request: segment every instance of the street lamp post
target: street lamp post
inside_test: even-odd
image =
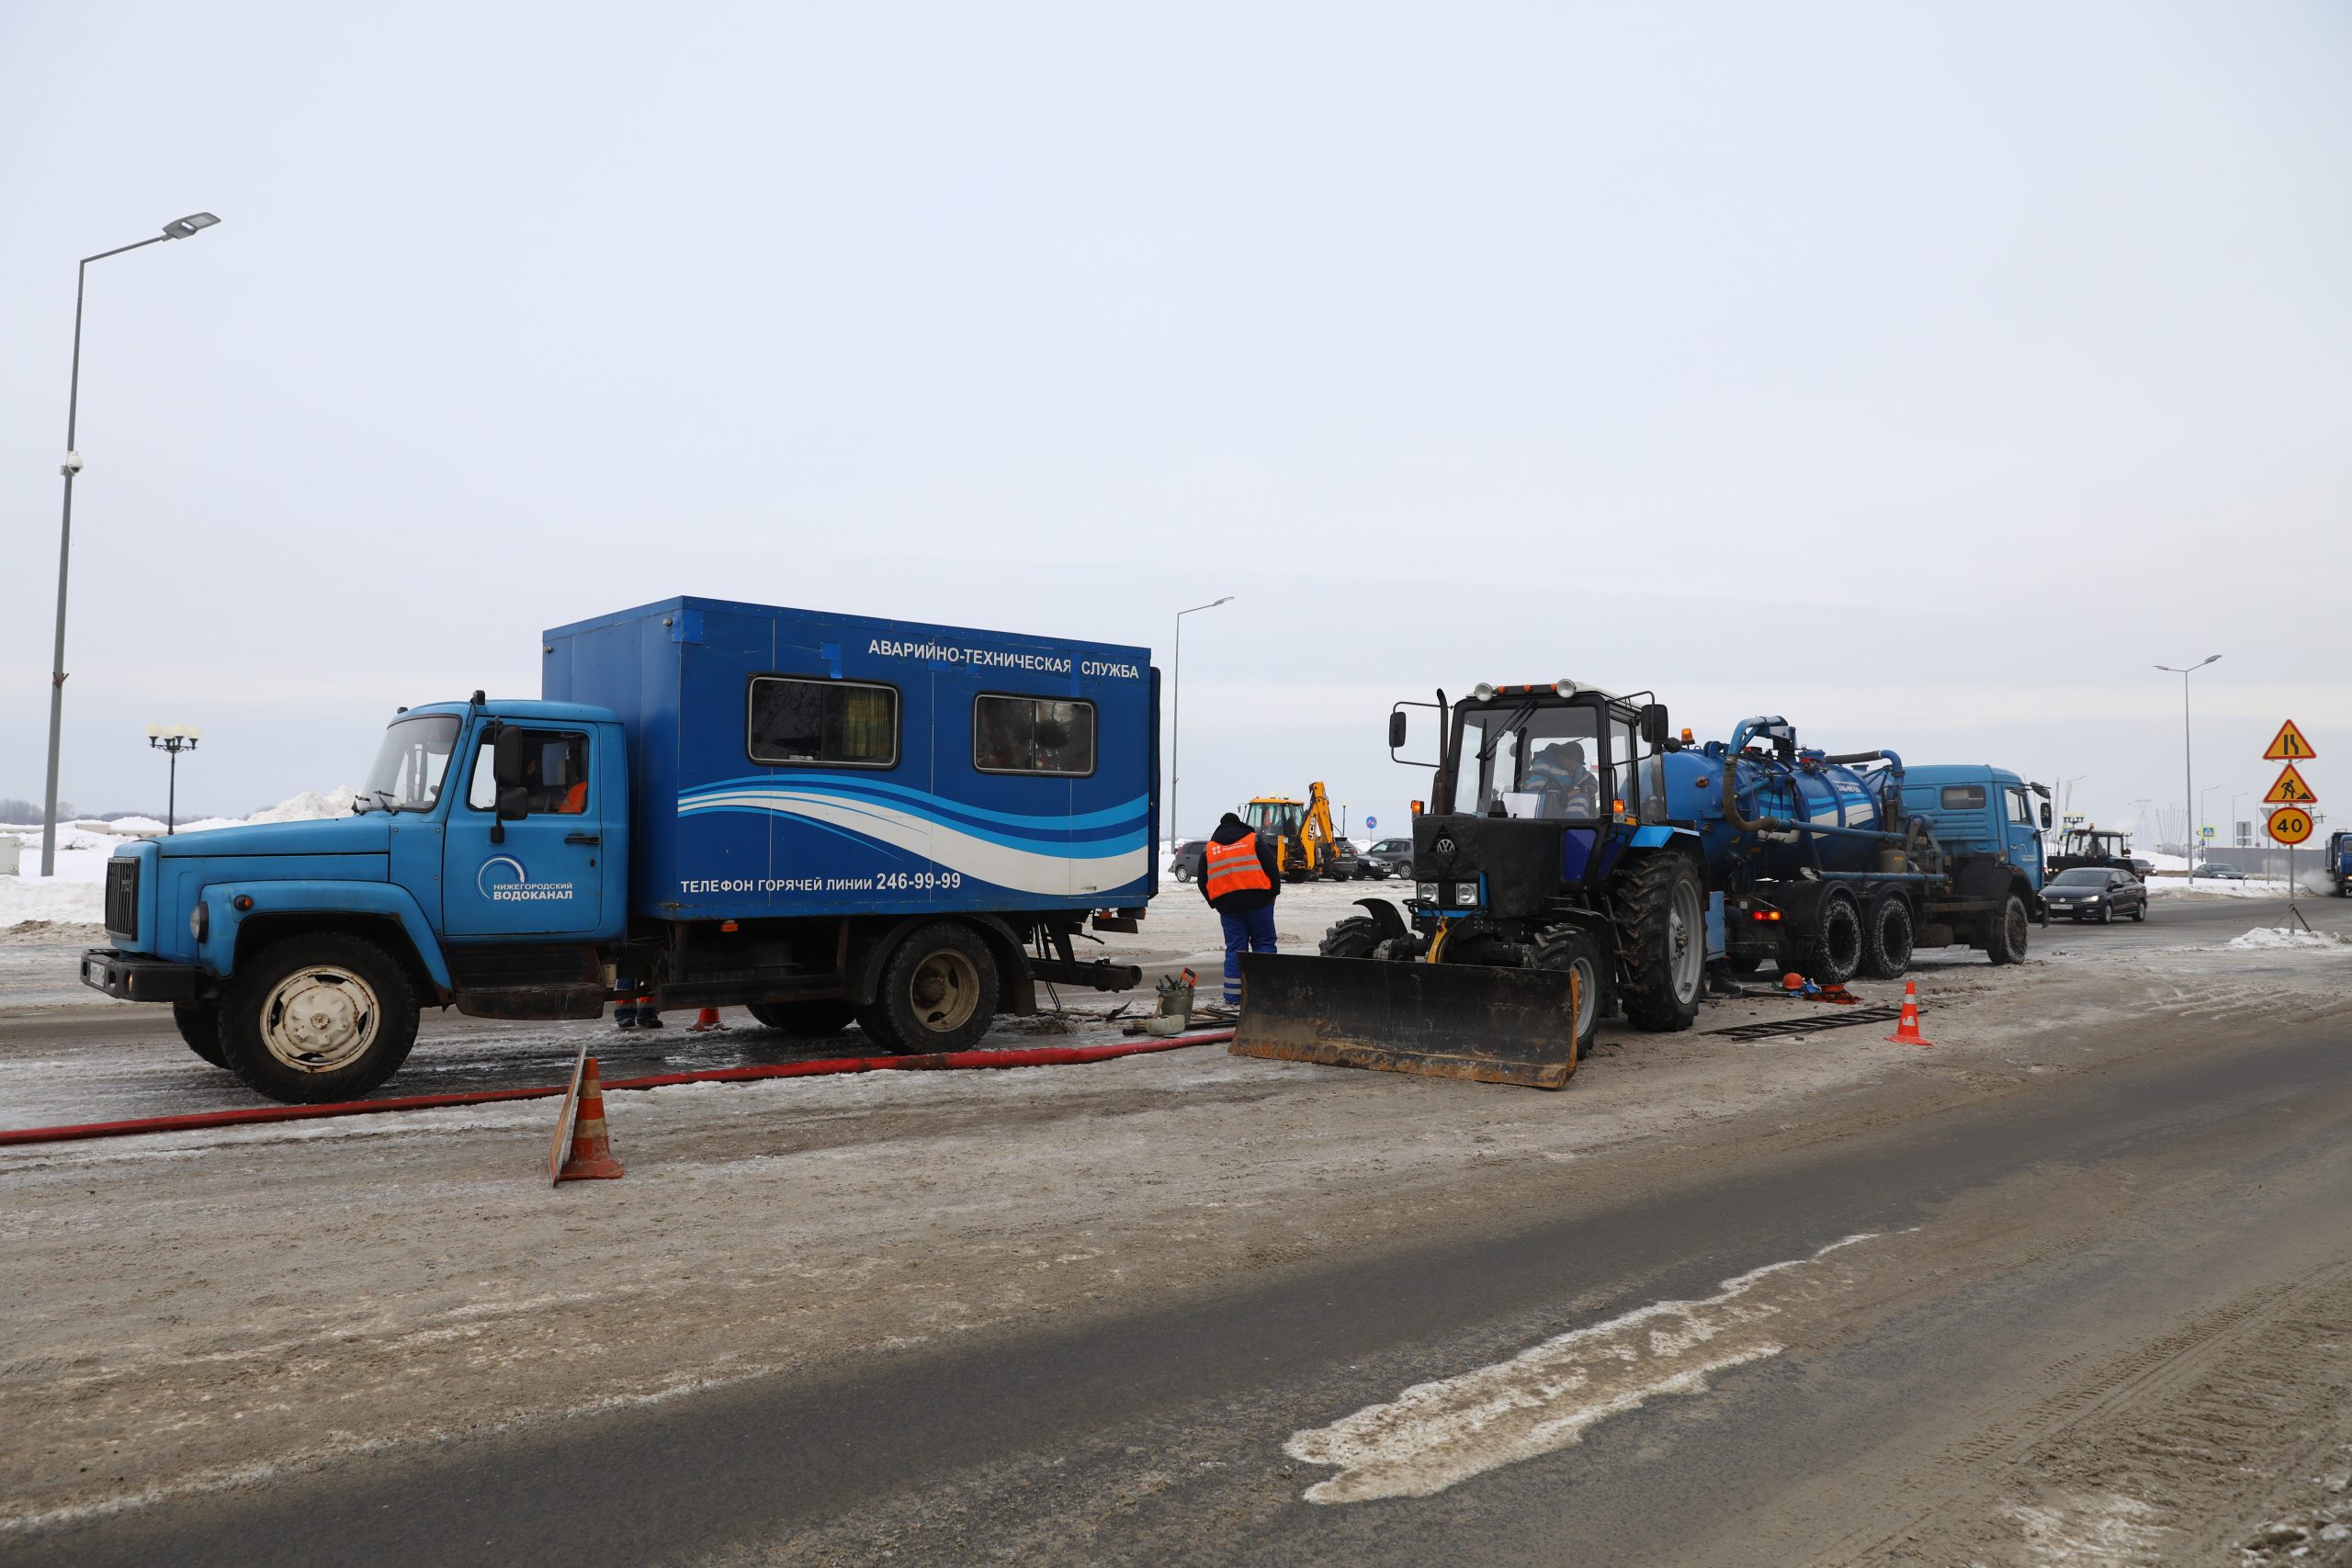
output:
[[[1175,619],[1175,643],[1171,700],[1171,768],[1169,829],[1171,843],[1182,840],[1176,812],[1179,787],[1181,784],[1181,665],[1182,621],[1184,615],[1216,607],[1230,602],[1234,596],[1227,595],[1216,601],[1179,612]]]
[[[66,454],[62,467],[63,491],[44,807],[44,835],[40,874],[45,878],[54,874],[57,831],[57,798],[61,738],[64,655],[72,507],[74,479],[84,465],[76,448],[79,367],[86,268],[92,262],[166,241],[188,238],[220,220],[209,212],[197,212],[166,223],[159,233],[145,240],[82,258],[78,269]]]
[[[146,732],[152,748],[165,750],[170,759],[167,800],[167,837],[175,834],[175,783],[177,756],[184,750],[191,751],[197,748],[201,732],[192,728],[175,726],[150,726]]]
[[[2154,667],[2165,672],[2180,673],[2183,677],[2184,708],[2184,814],[2183,835],[2185,858],[2192,859],[2189,841],[2193,833],[2193,823],[2188,819],[2197,806],[2193,785],[2193,765],[2190,737],[2189,675],[2219,660],[2222,655],[2211,655],[2196,665],[2181,668],[2158,665]]]

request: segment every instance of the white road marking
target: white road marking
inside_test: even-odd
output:
[[[1711,1374],[1781,1353],[1770,1323],[1789,1310],[1842,1290],[1851,1277],[1822,1260],[1873,1235],[1859,1234],[1835,1242],[1806,1258],[1771,1264],[1723,1281],[1718,1293],[1697,1301],[1660,1301],[1609,1321],[1548,1339],[1503,1362],[1406,1389],[1395,1401],[1366,1407],[1328,1427],[1295,1432],[1284,1450],[1297,1461],[1340,1467],[1340,1472],[1307,1489],[1306,1500],[1324,1504],[1430,1495],[1477,1474],[1577,1443],[1589,1427],[1661,1395],[1702,1393]]]

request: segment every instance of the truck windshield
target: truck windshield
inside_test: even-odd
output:
[[[435,803],[461,725],[456,715],[435,714],[401,719],[390,726],[356,802],[358,810],[429,810]]]
[[[1600,815],[1598,713],[1589,705],[1528,705],[1469,710],[1464,713],[1460,776],[1477,779],[1472,811],[1490,812],[1498,801],[1509,816],[1538,818],[1594,818]]]

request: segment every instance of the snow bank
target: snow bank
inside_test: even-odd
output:
[[[2283,880],[2249,878],[2239,881],[2219,878],[2174,878],[2152,880],[2146,885],[2152,897],[2205,896],[2244,898],[2284,898],[2289,888]]]
[[[2298,928],[2282,927],[2278,928],[2256,928],[2225,944],[2227,948],[2234,950],[2293,950],[2338,952],[2352,951],[2352,943],[2337,933],[2312,931]]]
[[[304,791],[276,806],[255,813],[243,820],[248,823],[266,823],[318,819],[340,817],[351,813],[357,793],[350,787],[340,787],[322,794],[311,791]]]
[[[97,924],[103,918],[103,888],[97,877],[70,880],[63,876],[43,879],[37,875],[0,876],[0,929],[30,920],[82,924]]]

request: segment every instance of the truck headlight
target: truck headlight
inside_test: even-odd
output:
[[[199,944],[203,943],[209,936],[209,905],[200,900],[192,907],[188,920],[188,925],[193,940]]]
[[[1453,885],[1453,903],[1458,906],[1476,906],[1480,901],[1478,882],[1475,880],[1464,880]]]
[[[1418,882],[1415,888],[1415,897],[1418,901],[1432,904],[1438,903],[1440,897],[1439,886],[1436,882]]]

